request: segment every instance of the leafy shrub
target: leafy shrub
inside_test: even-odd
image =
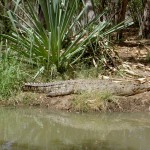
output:
[[[35,65],[40,64],[46,68],[46,70],[52,70],[57,69],[55,70],[61,73],[66,72],[67,68],[75,63],[80,60],[81,56],[85,53],[86,46],[92,43],[104,40],[103,44],[108,43],[105,42],[108,35],[117,30],[125,27],[123,22],[115,26],[111,27],[109,21],[99,22],[99,18],[108,11],[106,11],[102,14],[96,17],[90,22],[83,26],[81,24],[82,17],[86,10],[86,5],[77,15],[78,4],[77,0],[71,1],[73,0],[38,0],[44,15],[46,29],[43,25],[38,16],[38,15],[29,2],[26,8],[25,6],[25,10],[20,6],[16,4],[18,6],[14,7],[22,11],[26,17],[26,20],[10,10],[8,13],[9,17],[10,18],[14,28],[13,32],[9,35],[3,33],[1,36],[11,41],[11,48],[19,54],[19,57],[24,56],[27,62]]]

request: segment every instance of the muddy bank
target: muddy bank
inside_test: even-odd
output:
[[[103,112],[138,112],[143,111],[141,112],[146,112],[150,111],[150,91],[126,97],[124,96],[112,96],[114,95],[108,96],[104,96],[108,98],[106,98],[101,100],[99,97],[99,95],[95,97],[87,95],[86,96],[86,97],[79,95],[72,95],[56,97],[47,97],[43,94],[33,93],[28,92],[20,93],[16,96],[12,98],[7,101],[0,101],[0,106],[5,106],[28,107],[38,107],[52,109],[56,109],[70,111],[81,111],[88,112],[92,111]]]

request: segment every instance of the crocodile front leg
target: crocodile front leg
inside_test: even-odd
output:
[[[66,90],[63,90],[65,91],[59,90],[58,90],[54,92],[55,91],[50,92],[45,96],[49,97],[53,97],[62,96],[73,94],[75,93],[74,90],[75,89],[70,89]]]
[[[56,87],[58,86],[56,86],[52,88],[50,88],[52,89],[48,91],[47,96],[50,97],[63,96],[73,94],[75,93],[74,85],[65,85],[61,86]]]

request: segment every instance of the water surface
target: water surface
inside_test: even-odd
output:
[[[4,108],[0,108],[0,150],[60,150],[74,150],[78,149],[89,150],[150,150],[150,113],[116,113],[94,114],[83,114],[75,113],[59,112],[41,109],[24,109]]]

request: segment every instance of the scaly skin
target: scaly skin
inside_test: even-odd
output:
[[[104,92],[108,92],[115,95],[124,96],[128,96],[143,92],[150,91],[150,83],[148,82],[144,83],[140,83],[136,81],[127,81],[117,82],[119,83],[109,80],[65,80],[67,81],[62,81],[47,83],[25,83],[23,87],[23,91],[29,91],[41,93],[46,93],[48,97],[49,96],[53,97],[56,96],[62,96],[76,93],[87,92],[98,91],[103,93]]]

